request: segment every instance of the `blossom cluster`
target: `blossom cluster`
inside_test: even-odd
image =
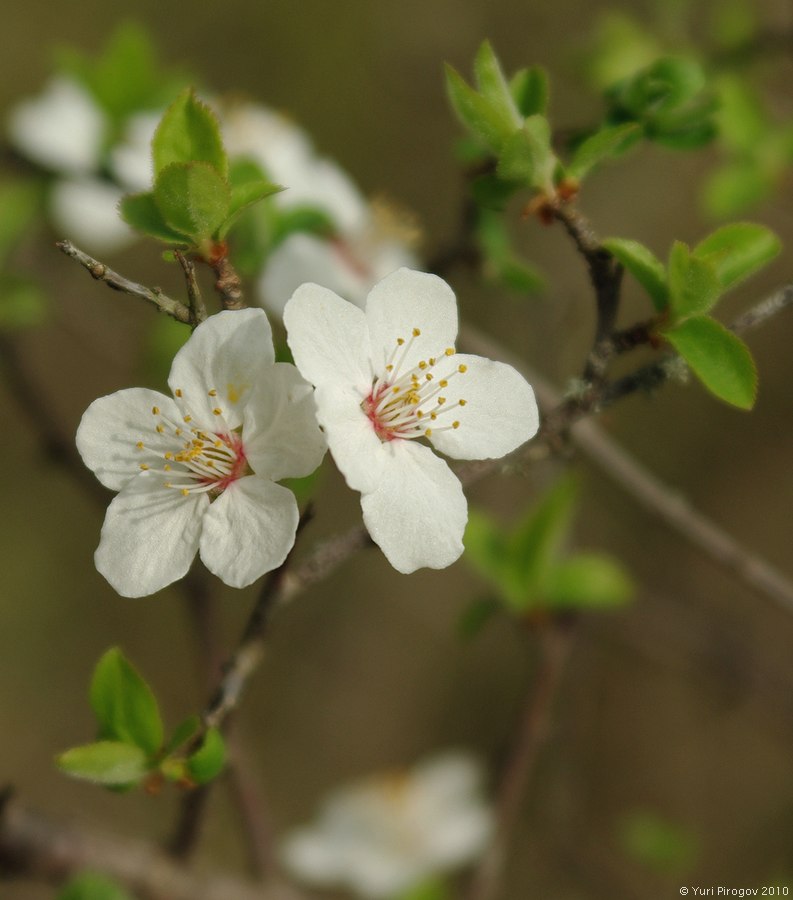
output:
[[[200,325],[175,357],[168,382],[172,396],[136,387],[96,400],[83,415],[76,442],[83,459],[106,487],[119,492],[108,509],[96,558],[97,568],[120,593],[129,597],[150,594],[185,575],[197,551],[207,567],[230,586],[243,587],[282,563],[294,542],[298,518],[296,498],[279,480],[307,475],[319,465],[327,446],[349,486],[360,493],[365,525],[392,565],[400,572],[447,567],[461,555],[468,509],[459,479],[433,450],[455,459],[501,458],[535,434],[539,416],[531,387],[513,367],[456,351],[457,311],[453,290],[437,276],[402,268],[382,279],[368,294],[365,311],[318,284],[302,284],[287,303],[284,318],[295,365],[275,362],[270,326],[263,310],[224,311]]]

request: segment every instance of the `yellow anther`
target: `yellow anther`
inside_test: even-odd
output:
[[[159,415],[160,411],[159,407],[153,405],[152,410],[152,414],[155,415]]]
[[[390,364],[386,366],[386,371],[390,372],[394,368],[392,364]]]
[[[208,396],[213,397],[217,396],[217,391],[216,389],[212,389],[208,391]]]
[[[178,437],[182,435],[183,434],[183,430],[179,427],[178,426],[175,430],[175,435]]]
[[[459,428],[460,424],[460,422],[458,421],[454,421],[452,424],[452,428],[455,429]]]
[[[400,346],[404,345],[405,342],[403,338],[397,338],[397,345]]]
[[[161,424],[157,424],[156,429],[157,433],[162,434],[164,431],[164,426]]]
[[[419,362],[418,367],[423,370],[427,368],[427,362],[423,360]]]
[[[181,398],[182,396],[182,390],[178,388],[174,391],[175,398]]]
[[[432,431],[430,428],[426,428],[428,429],[425,429],[424,434],[425,436],[429,437],[432,435]]]
[[[135,446],[136,446],[136,448],[140,450],[144,449],[144,445],[143,441],[138,441]]]
[[[445,352],[444,350],[446,357],[454,355],[455,351],[454,348],[449,347],[451,348],[446,348]]]
[[[164,454],[164,458],[168,460],[173,460],[174,458],[174,454],[170,451],[169,451]]]
[[[217,449],[218,449],[222,448],[223,444],[223,442],[219,439],[214,442],[213,446]]]
[[[439,382],[439,387],[443,388],[447,387],[448,383],[449,382],[445,379],[444,379]]]
[[[140,469],[143,471],[145,471],[149,469],[149,468],[148,464],[143,463],[141,464],[140,465]]]
[[[420,336],[421,332],[419,328],[413,328],[412,333],[413,337],[417,337]]]
[[[164,487],[167,488],[172,488],[172,483],[170,482],[164,482]]]
[[[213,409],[213,415],[218,416],[222,415],[222,409],[218,407],[217,407]]]
[[[400,388],[398,387],[394,387],[393,386],[392,391],[394,394],[398,394],[400,392]]]
[[[419,419],[423,418],[424,414],[423,411],[419,410],[417,410],[416,413],[416,417]]]
[[[182,496],[186,496],[185,497],[189,496],[189,490],[186,488],[182,488],[181,491]]]
[[[459,399],[458,403],[461,407],[466,405],[467,403],[467,401],[463,399]]]
[[[164,471],[171,471],[172,469],[171,465],[169,464],[165,464],[164,467]]]
[[[446,398],[444,397],[438,397],[438,405],[442,405],[445,404],[446,400]]]
[[[186,423],[190,423],[192,421],[192,417],[189,415],[187,415],[183,417],[183,421]]]
[[[430,417],[433,421],[437,419],[437,415],[435,412],[431,412],[433,413],[430,413]]]
[[[458,366],[458,372],[463,373],[467,372],[467,366],[463,364],[462,364]]]
[[[213,460],[207,460],[206,462],[206,466],[209,468],[214,468],[215,463],[214,462]]]
[[[433,380],[433,376],[434,377],[431,373],[427,373],[425,376],[426,380],[429,381]]]
[[[429,361],[430,366],[434,366],[436,362],[436,359],[430,356]]]

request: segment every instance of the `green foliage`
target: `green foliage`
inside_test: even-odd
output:
[[[90,872],[84,872],[71,879],[67,885],[57,894],[57,900],[132,900],[131,895],[117,885],[107,877],[98,873]]]
[[[639,141],[643,133],[641,126],[633,121],[624,124],[613,126],[606,126],[588,137],[575,148],[571,159],[566,168],[566,175],[577,180],[582,179],[592,169],[604,161],[622,156]]]
[[[448,885],[439,879],[434,878],[423,882],[398,895],[394,900],[450,900],[451,894]]]
[[[610,88],[617,82],[623,82],[651,65],[662,53],[661,47],[651,33],[630,17],[621,13],[610,12],[600,18],[596,26],[592,50],[586,62],[585,68],[590,79],[601,91]]]
[[[781,250],[781,241],[770,229],[758,224],[742,222],[724,226],[711,234],[694,248],[693,255],[702,260],[713,267],[721,289],[724,290],[742,281],[774,259]]]
[[[283,190],[281,186],[269,182],[264,176],[260,168],[255,162],[245,159],[237,159],[230,163],[229,172],[230,202],[227,217],[219,231],[219,237],[223,239],[231,226],[243,210]]]
[[[476,235],[482,253],[484,270],[487,275],[509,289],[523,294],[536,292],[544,286],[544,280],[539,272],[529,263],[518,256],[513,249],[503,217],[486,209],[481,209],[478,216],[476,230]]]
[[[636,811],[624,816],[619,824],[618,838],[624,852],[631,858],[657,873],[681,876],[690,871],[696,862],[699,852],[698,841],[690,831],[651,812],[643,811]]]
[[[684,243],[675,241],[670,251],[668,271],[669,305],[673,322],[679,322],[690,316],[708,312],[717,302],[720,292],[720,286],[715,266],[706,260],[694,255]]]
[[[165,168],[174,163],[187,163],[204,162],[217,171],[222,178],[227,178],[229,165],[216,116],[207,105],[199,100],[192,89],[185,89],[166,111],[156,130],[152,142],[152,150],[155,180]]]
[[[680,324],[664,330],[663,335],[675,348],[706,388],[717,397],[742,409],[750,409],[754,404],[757,388],[757,373],[751,354],[745,344],[735,335],[714,319],[703,315],[691,317]]]
[[[157,702],[150,687],[123,655],[119,648],[111,648],[101,658],[95,669],[90,689],[91,706],[99,724],[101,739],[122,741],[139,747],[145,754],[154,755],[160,750],[163,740],[163,727]]]
[[[119,206],[121,217],[133,228],[143,234],[168,244],[185,247],[191,244],[190,238],[168,226],[157,204],[153,193],[140,193],[123,197]]]
[[[154,191],[154,201],[167,226],[176,232],[190,236],[192,244],[199,245],[210,240],[219,230],[229,215],[231,196],[228,184],[211,165],[201,162],[180,163],[176,162],[168,165],[158,173]]]
[[[535,115],[526,119],[522,127],[514,132],[502,145],[497,168],[498,174],[503,180],[519,182],[549,195],[554,194],[554,175],[558,162],[551,146],[551,132],[548,120],[540,115]]]
[[[218,729],[211,728],[206,732],[201,747],[185,760],[188,774],[196,784],[204,784],[212,780],[220,774],[225,766],[226,758],[226,749],[224,740]]]
[[[645,290],[651,299],[655,308],[659,312],[663,311],[668,303],[668,291],[666,270],[663,264],[647,247],[636,241],[630,239],[612,238],[602,242],[605,248],[632,274]]]
[[[510,82],[510,91],[515,105],[521,116],[544,115],[547,111],[550,93],[547,73],[539,66],[521,69],[514,74]]]
[[[130,787],[139,783],[150,772],[146,754],[140,747],[119,741],[106,740],[73,748],[60,755],[56,761],[60,770],[72,777],[109,787]]]
[[[602,609],[621,606],[630,599],[632,588],[629,580],[616,563],[603,556],[589,553],[566,556],[562,552],[571,524],[577,493],[575,480],[563,478],[543,497],[535,508],[511,531],[506,531],[488,517],[471,509],[465,537],[466,559],[497,588],[501,600],[513,614],[523,615],[542,610],[562,611]],[[464,635],[474,633],[490,616],[490,604],[486,601],[479,603],[468,612],[461,625]]]

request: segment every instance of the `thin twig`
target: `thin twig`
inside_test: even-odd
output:
[[[161,311],[186,324],[191,324],[191,312],[189,308],[179,301],[165,295],[158,287],[150,288],[130,280],[120,275],[102,263],[77,248],[68,239],[56,243],[57,247],[65,254],[79,263],[89,272],[94,279],[104,282],[110,288],[142,299],[152,304]]]
[[[214,273],[216,278],[215,286],[219,294],[224,309],[231,310],[245,309],[246,305],[243,295],[241,280],[227,254],[223,253],[219,257],[208,262]]]
[[[191,314],[191,324],[193,329],[207,319],[207,310],[197,281],[194,262],[180,251],[176,249],[175,256],[183,271],[185,278],[188,297],[188,303]]]
[[[497,794],[495,813],[496,822],[494,834],[473,875],[466,900],[493,900],[498,894],[509,849],[525,797],[541,751],[550,733],[551,714],[571,649],[573,633],[571,624],[550,622],[539,631],[540,645],[540,661],[527,694],[515,741],[502,772]]]

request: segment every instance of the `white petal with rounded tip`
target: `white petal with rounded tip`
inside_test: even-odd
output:
[[[295,497],[289,490],[257,476],[246,476],[232,483],[210,506],[205,516],[200,541],[200,555],[208,569],[231,587],[244,587],[283,562],[294,543],[299,514]]]
[[[361,409],[362,395],[355,390],[331,386],[316,388],[315,395],[318,421],[324,429],[329,448],[336,464],[350,488],[360,491],[372,491],[378,486],[383,468],[388,463],[386,445],[378,438],[371,423]]]
[[[467,520],[467,504],[459,481],[444,461],[435,456],[429,448],[410,441],[394,441],[383,445],[387,451],[378,487],[370,493],[364,493],[361,498],[364,522],[372,538],[380,547],[393,567],[407,575],[420,567],[444,568],[453,563],[463,552],[462,538]]]
[[[449,360],[456,365],[466,365],[466,373],[454,375],[444,393],[447,397],[447,410],[436,422],[437,427],[451,425],[454,420],[461,422],[458,428],[441,431],[436,429],[429,440],[441,452],[455,459],[476,459],[499,458],[515,449],[535,435],[539,425],[539,413],[532,388],[521,374],[510,365],[466,354],[456,354]],[[461,397],[466,400],[466,406],[450,409]]]
[[[145,191],[151,188],[153,177],[153,169],[151,149],[151,141],[163,114],[146,112],[133,115],[125,122],[123,140],[112,149],[110,164],[116,179],[130,191]]]
[[[170,430],[159,435],[155,428],[163,416],[179,423],[180,412],[172,399],[156,391],[142,388],[130,388],[95,400],[84,413],[76,434],[77,448],[86,466],[92,470],[103,485],[113,490],[121,490],[128,481],[140,472],[140,464],[145,463],[154,466],[162,463],[162,455],[179,444]],[[159,408],[161,416],[152,414],[153,408]],[[144,450],[136,446],[141,440],[144,444]]]
[[[161,476],[142,471],[124,487],[108,508],[95,557],[96,568],[122,596],[133,597],[148,596],[184,576],[188,570],[198,548],[202,514],[210,502],[205,494],[184,496],[177,490],[165,488]]]
[[[172,365],[168,383],[175,396],[181,391],[180,407],[193,418],[193,424],[210,431],[218,431],[237,428],[242,422],[242,413],[254,386],[266,370],[275,361],[270,325],[263,310],[244,309],[237,311],[224,311],[212,316],[197,327],[185,345],[177,352]],[[215,407],[223,412],[219,417],[212,414]],[[217,396],[210,396],[209,391],[217,391]]]
[[[313,389],[302,377],[292,364],[276,363],[257,384],[244,411],[243,426],[245,454],[253,470],[259,475],[276,481],[289,477],[303,477],[314,471],[320,464],[327,448],[326,440],[317,423]]]
[[[366,318],[369,329],[371,345],[371,358],[378,374],[384,374],[387,359],[395,347],[399,338],[410,341],[413,329],[418,328],[422,334],[414,339],[406,355],[399,354],[401,374],[413,368],[423,359],[442,356],[446,348],[453,346],[457,335],[458,321],[455,295],[449,286],[437,276],[401,268],[384,278],[372,288],[366,302]]]
[[[287,339],[296,364],[302,375],[314,385],[344,385],[356,388],[365,396],[371,387],[372,375],[368,357],[368,337],[364,312],[331,291],[310,282],[299,287],[285,307],[284,320],[288,333]]]
[[[138,235],[120,218],[118,205],[123,193],[117,188],[97,179],[61,180],[54,185],[50,200],[53,218],[57,229],[91,253],[99,255],[115,252],[135,241]]]

